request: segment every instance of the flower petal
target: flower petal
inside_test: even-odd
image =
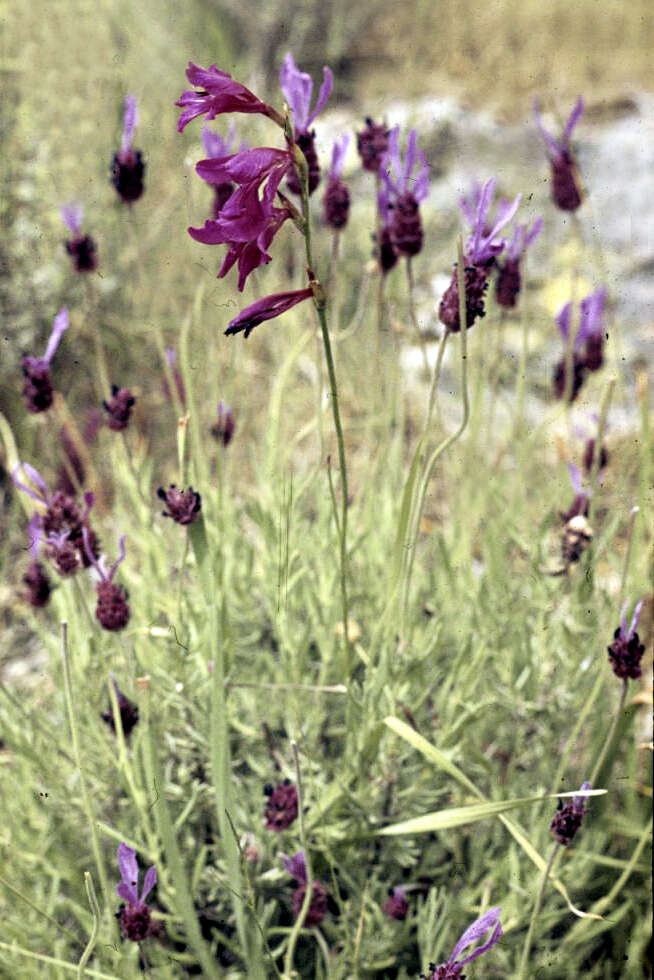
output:
[[[330,96],[333,89],[334,77],[330,68],[323,66],[323,82],[319,91],[318,99],[314,108],[307,121],[307,128],[310,126],[324,108]]]
[[[157,872],[155,866],[151,866],[146,872],[141,893],[141,901],[144,902],[150,892],[157,882]]]
[[[135,851],[127,846],[123,841],[118,845],[117,854],[117,858],[119,867],[121,874],[121,884],[117,886],[117,892],[121,897],[130,902],[136,903],[138,900],[138,866]]]
[[[453,963],[461,952],[473,943],[480,939],[494,926],[490,939],[471,954],[462,960],[457,960],[456,965],[460,967],[482,955],[496,943],[502,935],[502,930],[500,921],[501,907],[496,907],[491,909],[466,929],[455,946],[449,962]]]
[[[578,100],[573,108],[569,118],[565,126],[563,133],[563,141],[567,144],[575,126],[583,114],[585,107],[585,103],[583,97],[579,96]]]
[[[291,858],[285,857],[283,859],[284,866],[287,872],[298,881],[305,883],[307,879],[306,868],[306,861],[304,851],[300,850]]]
[[[37,470],[29,464],[24,462],[19,462],[12,472],[12,479],[16,487],[24,492],[33,499],[45,504],[47,504],[50,494],[47,485]],[[36,493],[33,489],[19,480],[16,474],[22,469],[30,481],[40,492]]]
[[[53,357],[64,331],[69,327],[70,323],[69,314],[67,308],[63,307],[54,319],[53,327],[44,356],[44,360],[49,363]]]
[[[313,293],[311,287],[301,290],[277,293],[264,297],[244,309],[229,324],[225,334],[232,335],[240,332],[244,332],[246,339],[257,324],[277,317],[304,300],[312,297]]]

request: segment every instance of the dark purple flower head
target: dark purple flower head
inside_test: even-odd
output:
[[[45,539],[45,552],[54,565],[61,576],[66,577],[75,573],[81,565],[81,561],[79,551],[71,537],[68,531],[50,533]]]
[[[284,313],[302,301],[313,297],[313,289],[309,287],[305,289],[274,294],[262,298],[240,312],[237,317],[231,320],[224,334],[231,335],[243,332],[246,339],[255,327],[264,321],[275,318]]]
[[[323,205],[326,225],[338,231],[345,226],[349,217],[350,198],[349,189],[341,177],[350,138],[349,134],[344,134],[342,138],[334,142],[330,169],[328,173],[328,182],[323,201]]]
[[[571,802],[563,804],[561,797],[557,803],[557,811],[550,824],[550,833],[560,845],[566,846],[570,844],[580,827],[587,809],[585,805],[586,797],[582,795],[573,797]],[[588,782],[583,782],[581,790],[589,790],[592,785]]]
[[[143,181],[145,170],[145,164],[142,158],[142,151],[134,149],[133,144],[134,133],[138,120],[138,112],[135,95],[127,95],[125,99],[123,130],[120,150],[114,154],[112,162],[112,173],[111,180],[120,198],[126,203],[130,204],[139,199],[143,193],[144,187]]]
[[[450,957],[447,962],[438,966],[430,963],[426,980],[463,980],[462,969],[466,964],[474,960],[485,953],[497,943],[503,934],[500,921],[501,908],[495,907],[479,918],[466,929],[455,946]],[[458,959],[461,953],[468,947],[482,939],[492,928],[492,932],[489,939],[470,954],[462,959]]]
[[[268,783],[263,791],[268,798],[264,815],[266,822],[265,826],[267,830],[281,831],[286,829],[294,822],[298,815],[298,795],[296,787],[290,780],[286,779],[274,788]]]
[[[379,218],[377,231],[374,236],[375,244],[375,257],[379,264],[381,272],[384,276],[397,264],[399,257],[392,240],[391,229],[391,224],[393,217],[393,210],[390,203],[390,196],[386,185],[381,183],[377,197],[377,205]]]
[[[235,416],[231,408],[222,401],[219,401],[217,409],[217,418],[210,431],[213,437],[220,441],[224,447],[228,446],[233,437],[236,426]]]
[[[25,381],[22,391],[28,410],[33,413],[38,413],[46,410],[52,405],[54,391],[50,373],[50,364],[63,334],[68,327],[70,322],[67,308],[63,307],[55,318],[45,354],[43,358],[28,356],[22,357],[21,366]]]
[[[129,597],[127,591],[121,586],[112,581],[119,566],[126,557],[125,540],[125,534],[119,538],[119,554],[117,559],[107,570],[104,557],[98,559],[94,553],[88,529],[85,525],[82,532],[88,562],[93,565],[101,580],[96,585],[97,598],[96,617],[104,629],[114,632],[122,630],[127,624],[130,618]]]
[[[570,148],[570,138],[574,128],[584,111],[584,99],[579,97],[564,128],[561,138],[557,140],[546,131],[542,123],[539,101],[534,102],[534,114],[538,128],[544,140],[551,167],[552,181],[551,188],[552,198],[557,206],[564,211],[574,211],[582,204],[582,192],[575,160]]]
[[[285,869],[299,884],[293,894],[292,901],[293,912],[296,919],[300,916],[306,893],[307,885],[306,862],[304,852],[299,850],[292,858],[283,858]],[[308,928],[319,925],[326,916],[328,909],[328,893],[320,881],[314,880],[312,884],[312,892],[310,904],[302,924]]]
[[[157,872],[154,866],[150,867],[145,875],[140,896],[138,890],[139,872],[135,852],[124,843],[120,843],[117,853],[118,863],[121,874],[121,880],[116,889],[118,896],[127,903],[119,918],[124,938],[136,942],[140,942],[153,936],[160,935],[160,927],[151,921],[151,911],[145,900],[157,882]]]
[[[630,625],[627,627],[626,613],[628,606],[628,600],[624,605],[621,612],[621,625],[615,630],[613,642],[608,648],[609,658],[614,674],[623,680],[640,678],[642,672],[641,661],[645,651],[645,644],[640,642],[639,634],[636,630],[643,605],[643,600],[639,600],[635,608]]]
[[[393,212],[388,225],[395,252],[408,257],[418,254],[422,248],[423,234],[418,204],[427,197],[429,190],[429,167],[424,153],[418,148],[416,130],[410,130],[404,160],[402,160],[399,145],[399,127],[395,127],[389,134],[388,149],[381,162],[379,173],[388,194],[388,208]],[[413,174],[417,166],[419,170],[414,178]]]
[[[195,521],[201,510],[201,495],[190,487],[186,490],[179,490],[175,484],[171,484],[166,492],[161,486],[157,491],[157,496],[165,502],[167,509],[161,513],[165,517],[169,517],[181,525],[187,525]]]
[[[178,131],[182,132],[187,124],[197,116],[204,115],[210,120],[221,114],[232,113],[260,114],[270,118],[283,128],[285,120],[276,110],[256,97],[250,90],[213,65],[207,70],[190,62],[186,74],[188,81],[199,90],[186,90],[175,104],[183,110],[178,121]]]
[[[401,921],[406,919],[409,911],[409,906],[405,890],[400,886],[389,889],[389,896],[382,909],[388,918]]]
[[[357,138],[357,149],[361,158],[363,169],[375,173],[379,172],[382,159],[387,152],[390,132],[385,123],[375,123],[370,117],[366,117],[364,129],[356,134]]]
[[[126,739],[138,722],[139,718],[139,710],[136,704],[130,701],[120,689],[115,678],[112,676],[112,681],[116,695],[123,733]],[[108,710],[101,713],[101,718],[115,734],[116,730],[114,714],[110,703]]]
[[[521,260],[527,248],[535,239],[541,231],[543,224],[543,219],[539,217],[528,231],[528,225],[520,224],[516,226],[513,237],[507,244],[503,263],[499,264],[496,282],[496,298],[499,305],[505,308],[514,308],[521,288]]]
[[[60,210],[62,219],[70,231],[73,237],[65,242],[66,251],[71,257],[75,269],[79,272],[90,272],[95,270],[97,266],[97,251],[95,242],[90,236],[81,234],[81,225],[83,218],[83,207],[77,203],[63,206]]]
[[[129,389],[120,388],[114,384],[111,389],[111,398],[102,402],[103,407],[107,413],[107,426],[114,431],[121,431],[127,428],[130,418],[132,409],[136,399]]]
[[[573,353],[573,364],[574,376],[570,398],[571,402],[575,399],[585,379],[586,373],[598,370],[603,365],[603,347],[605,335],[604,312],[606,300],[606,289],[600,288],[581,301],[579,326],[574,338]],[[556,316],[556,324],[566,348],[572,325],[572,302],[567,302]],[[566,357],[555,366],[554,379],[554,389],[558,397],[563,397],[566,389]]]

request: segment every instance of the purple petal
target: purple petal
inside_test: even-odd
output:
[[[157,872],[155,866],[151,866],[146,872],[141,893],[141,901],[144,902],[150,892],[157,882]]]
[[[491,909],[466,929],[455,946],[450,958],[449,963],[456,961],[456,965],[460,967],[480,956],[493,946],[503,936],[500,922],[501,908],[496,907]],[[457,959],[460,953],[469,946],[483,937],[494,926],[490,939],[467,957],[459,961]]]
[[[417,158],[420,163],[421,168],[414,182],[413,189],[413,194],[418,204],[427,198],[429,191],[429,165],[423,151],[418,150]]]
[[[572,310],[572,303],[569,301],[562,307],[556,317],[555,321],[560,334],[564,341],[567,341],[568,335],[569,337]]]
[[[313,111],[309,117],[306,126],[310,126],[324,108],[331,94],[333,88],[334,78],[331,69],[325,66],[323,69],[323,82],[319,91],[318,99]]]
[[[578,467],[572,463],[568,463],[567,465],[571,484],[575,495],[579,495],[583,494],[581,473]]]
[[[38,559],[42,531],[41,526],[41,516],[35,513],[28,523],[28,532],[30,543],[30,551],[34,562]]]
[[[229,155],[229,150],[226,142],[222,137],[207,126],[202,128],[202,136],[204,148],[208,158],[214,158],[225,157]]]
[[[67,307],[63,307],[55,318],[44,357],[44,360],[49,363],[53,357],[64,331],[69,327],[70,321]]]
[[[309,121],[310,102],[314,83],[309,75],[298,70],[291,53],[287,53],[280,72],[280,86],[293,115],[293,122],[295,129],[299,132],[306,131]]]
[[[563,148],[560,142],[550,135],[544,127],[542,121],[540,110],[540,104],[538,100],[534,100],[534,115],[537,126],[546,144],[551,156],[556,157],[561,155]]]
[[[505,203],[498,211],[498,217],[495,224],[487,238],[487,243],[492,243],[502,228],[510,222],[515,215],[521,202],[522,195],[518,194],[515,199],[511,204]]]
[[[107,575],[107,579],[111,581],[117,569],[126,556],[126,550],[125,546],[126,536],[122,534],[119,540],[119,553],[117,558],[110,568]]]
[[[89,562],[98,572],[102,580],[106,581],[107,577],[103,570],[92,549],[91,544],[88,526],[85,523],[82,528],[82,535],[85,553]]]
[[[283,861],[286,871],[299,882],[306,883],[307,878],[306,871],[306,861],[304,852],[300,850],[295,855],[290,858],[284,857]]]
[[[36,469],[27,463],[19,462],[12,473],[12,479],[15,485],[33,499],[45,504],[47,504],[50,494],[46,483]],[[33,489],[19,480],[16,474],[22,468],[30,481],[37,487],[40,493],[36,493]]]
[[[574,809],[583,813],[586,813],[586,803],[587,797],[582,795],[583,796],[575,795],[572,800],[572,804]],[[591,782],[585,781],[580,788],[580,791],[591,790]]]
[[[329,174],[330,177],[335,179],[341,176],[348,147],[350,140],[350,133],[345,133],[340,140],[335,140],[333,145],[331,163]]]
[[[82,205],[73,203],[60,207],[60,213],[62,219],[73,235],[77,235],[80,231],[84,213]]]
[[[130,94],[126,96],[124,104],[124,115],[122,139],[121,147],[123,151],[129,150],[132,146],[134,134],[138,121],[138,113],[136,97]]]
[[[117,853],[118,864],[121,874],[121,884],[117,886],[117,891],[120,896],[130,903],[136,903],[138,900],[138,866],[135,851],[130,848],[123,842],[118,846]]]
[[[637,604],[634,611],[631,623],[629,629],[628,634],[628,638],[631,638],[635,632],[637,628],[642,609],[644,604],[644,600],[642,598]]]
[[[603,316],[607,294],[605,288],[600,288],[583,299],[580,305],[580,326],[578,336],[581,341],[595,335],[602,334],[604,331]]]
[[[410,129],[408,137],[403,170],[405,186],[408,186],[408,182],[413,170],[416,161],[417,147],[417,133],[415,129]]]
[[[524,245],[525,249],[533,243],[540,233],[544,224],[544,220],[542,216],[537,218],[531,229],[527,232]]]
[[[580,95],[570,115],[563,132],[563,141],[567,144],[575,126],[583,114],[585,107],[584,99]]]

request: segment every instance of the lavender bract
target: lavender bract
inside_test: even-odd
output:
[[[323,80],[315,107],[312,112],[310,107],[313,90],[313,81],[309,75],[300,71],[295,64],[292,54],[288,53],[285,58],[280,73],[280,86],[293,115],[294,141],[305,157],[308,173],[308,187],[310,195],[316,189],[320,180],[320,168],[315,147],[315,131],[309,128],[326,104],[333,88],[333,74],[328,67],[323,67]],[[295,166],[288,175],[287,184],[292,193],[300,195],[302,191],[300,177]]]
[[[537,125],[545,144],[551,168],[551,190],[553,202],[563,211],[575,211],[581,205],[583,198],[576,162],[570,148],[570,138],[574,128],[584,111],[584,99],[579,97],[564,128],[561,138],[557,140],[543,127],[539,101],[534,102],[534,113]]]
[[[124,938],[136,942],[140,942],[154,936],[160,936],[162,932],[162,925],[153,921],[151,917],[151,910],[145,900],[158,881],[156,869],[153,865],[146,871],[140,896],[138,890],[139,871],[135,852],[124,843],[118,845],[117,856],[122,879],[116,888],[117,895],[127,903],[118,916]]]
[[[121,199],[126,203],[131,205],[142,196],[144,189],[145,164],[143,160],[141,150],[135,150],[133,146],[134,133],[138,122],[138,110],[135,95],[127,95],[124,104],[124,117],[122,137],[120,150],[114,153],[111,166],[111,181]]]
[[[559,844],[567,846],[571,843],[582,824],[584,816],[588,811],[585,805],[586,797],[582,795],[573,797],[571,802],[563,804],[561,797],[557,802],[557,811],[550,824],[550,833]],[[589,790],[592,785],[588,782],[583,782],[581,790]]]
[[[422,251],[423,233],[419,210],[419,205],[429,194],[429,167],[424,152],[418,148],[416,130],[412,128],[409,132],[404,160],[401,155],[399,145],[399,127],[395,127],[391,132],[388,139],[388,149],[381,162],[379,172],[389,197],[388,207],[393,211],[389,225],[390,237],[396,252],[410,258]],[[416,166],[419,170],[414,177]]]
[[[60,211],[63,222],[67,226],[73,237],[64,243],[67,252],[71,257],[76,272],[93,272],[97,267],[97,250],[95,242],[91,236],[81,232],[81,225],[83,218],[83,207],[78,204],[70,204],[62,207]]]
[[[45,354],[43,358],[37,358],[30,356],[23,356],[21,366],[25,381],[22,391],[28,410],[33,413],[40,413],[51,407],[53,400],[54,390],[50,373],[50,366],[64,331],[69,328],[70,322],[68,311],[64,306],[55,318]]]
[[[630,625],[627,627],[626,613],[628,606],[628,602],[625,603],[621,611],[621,625],[615,630],[613,640],[608,649],[609,660],[614,674],[622,680],[637,679],[642,675],[641,661],[645,651],[645,644],[640,642],[639,634],[636,630],[644,602],[641,600],[636,604]]]
[[[83,533],[84,544],[89,562],[93,565],[100,578],[96,586],[97,599],[96,612],[96,617],[104,629],[114,632],[122,630],[128,623],[130,616],[130,608],[128,602],[128,593],[123,587],[113,582],[113,578],[119,566],[126,557],[125,540],[125,534],[119,538],[119,553],[117,559],[107,570],[105,566],[104,557],[97,560],[92,550],[88,529],[84,526]]]
[[[437,966],[433,963],[429,965],[429,974],[422,980],[463,980],[462,969],[466,964],[474,960],[488,951],[499,941],[503,934],[500,920],[501,908],[497,907],[491,909],[468,927],[461,936],[454,948],[450,957],[447,962]],[[492,928],[492,932],[489,939],[470,954],[462,959],[457,959],[466,948],[483,938]]]

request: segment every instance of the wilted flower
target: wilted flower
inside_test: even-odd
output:
[[[112,674],[112,681],[116,695],[123,733],[126,739],[138,722],[139,718],[139,710],[136,704],[130,701],[120,689],[115,679]],[[108,710],[101,713],[101,718],[110,728],[115,734],[116,730],[114,715],[111,703]]]
[[[90,272],[95,270],[97,266],[97,251],[95,242],[92,237],[81,233],[81,225],[83,218],[83,207],[75,203],[61,207],[60,211],[62,219],[70,231],[73,237],[65,243],[66,250],[72,259],[74,267],[78,272]]]
[[[357,149],[361,158],[363,169],[378,174],[382,159],[388,149],[389,131],[385,123],[375,123],[370,117],[366,117],[364,129],[356,134],[357,138]]]
[[[500,921],[501,908],[497,907],[491,909],[466,929],[455,946],[450,957],[446,963],[437,966],[433,963],[429,964],[429,973],[423,980],[465,980],[461,972],[464,966],[485,953],[497,943],[503,934]],[[493,930],[488,940],[463,959],[457,959],[465,949],[484,937],[491,928]]]
[[[97,598],[96,617],[104,629],[111,631],[121,631],[127,624],[130,617],[130,610],[128,602],[128,593],[123,587],[113,582],[113,578],[119,566],[126,557],[125,542],[125,534],[119,538],[119,555],[115,562],[106,571],[104,557],[98,560],[92,552],[88,529],[84,526],[83,531],[84,544],[89,562],[93,565],[100,577],[100,581],[96,585]]]
[[[145,164],[142,158],[142,151],[133,149],[133,138],[138,119],[138,112],[135,95],[127,95],[124,104],[124,117],[121,149],[113,155],[111,170],[111,180],[118,194],[123,201],[130,204],[139,199],[143,193],[144,187],[143,181],[145,170]]]
[[[23,598],[34,608],[42,608],[48,603],[52,590],[52,585],[43,565],[38,559],[40,547],[41,531],[39,515],[35,514],[29,522],[28,531],[30,538],[30,549],[32,561],[26,573],[23,577],[23,582],[27,588]]]
[[[167,510],[162,512],[162,516],[171,518],[177,523],[184,525],[191,524],[199,515],[201,508],[201,495],[190,487],[186,490],[179,490],[175,484],[171,484],[166,492],[161,486],[157,491],[157,496],[165,502]]]
[[[120,388],[114,384],[111,389],[111,398],[102,402],[103,407],[107,413],[107,426],[114,431],[121,431],[127,428],[130,419],[132,408],[135,403],[135,398],[129,389]]]
[[[55,318],[45,354],[43,358],[28,356],[22,357],[21,366],[25,381],[22,391],[28,410],[33,413],[38,413],[47,410],[52,405],[54,391],[50,371],[50,365],[64,331],[68,328],[70,323],[68,311],[64,306]]]
[[[496,283],[496,298],[499,305],[505,308],[514,308],[521,288],[521,261],[527,248],[536,238],[542,229],[543,221],[542,217],[536,220],[530,230],[526,224],[517,224],[512,239],[508,242],[504,256],[504,260],[498,267]]]
[[[564,804],[560,797],[557,802],[557,811],[550,824],[550,832],[557,842],[564,846],[568,846],[574,838],[582,823],[584,815],[587,811],[585,804],[586,796],[573,796],[571,802]],[[581,790],[589,790],[592,785],[588,782],[583,782]]]
[[[388,149],[381,162],[379,172],[389,195],[389,207],[393,210],[389,226],[391,241],[397,253],[409,257],[418,254],[422,248],[423,234],[418,205],[427,197],[429,190],[429,167],[424,152],[419,149],[417,143],[417,133],[414,128],[409,131],[405,156],[403,162],[399,147],[399,127],[395,127],[388,136]],[[414,178],[413,173],[416,167],[420,168]]]
[[[517,196],[513,202],[503,201],[499,206],[495,223],[489,228],[487,217],[493,198],[496,181],[491,177],[483,186],[480,193],[471,236],[465,245],[464,258],[465,266],[464,270],[466,309],[466,327],[470,328],[477,318],[485,315],[484,298],[492,265],[506,245],[506,240],[498,237],[499,233],[513,218],[520,204],[521,195]],[[439,319],[450,332],[459,332],[461,328],[459,314],[458,279],[455,265],[450,284],[442,297],[439,307]]]
[[[333,87],[333,74],[328,67],[323,67],[323,80],[315,107],[311,113],[310,108],[313,89],[313,81],[309,75],[300,71],[295,64],[292,54],[288,53],[285,58],[280,73],[280,86],[293,114],[294,140],[306,159],[308,170],[308,189],[311,194],[318,185],[320,178],[320,168],[315,148],[315,131],[309,129],[311,125],[327,103]],[[288,177],[288,187],[293,193],[301,194],[301,183],[297,171],[294,167]]]
[[[237,317],[230,321],[225,334],[230,335],[243,331],[246,339],[254,328],[263,321],[275,318],[299,303],[313,296],[313,290],[309,287],[305,289],[274,294],[262,298],[240,312]]]
[[[300,916],[306,893],[307,883],[306,861],[304,852],[300,850],[291,858],[284,857],[284,866],[288,873],[299,883],[293,895],[292,900],[293,913],[296,919]],[[320,881],[314,880],[312,884],[311,900],[302,925],[308,928],[319,925],[327,914],[328,908],[328,896],[326,890]]]
[[[545,143],[551,167],[552,182],[551,187],[552,199],[559,208],[565,211],[574,211],[582,204],[582,195],[577,166],[569,145],[572,132],[584,110],[584,99],[579,97],[564,128],[561,139],[557,140],[546,131],[542,123],[539,102],[534,102],[534,112],[537,125]]]
[[[399,887],[389,888],[389,897],[386,901],[383,907],[383,911],[389,918],[401,921],[406,919],[409,910],[409,906],[404,888]]]
[[[197,116],[204,115],[210,120],[221,114],[232,113],[260,114],[270,118],[283,128],[285,120],[275,109],[260,100],[247,88],[213,65],[206,70],[190,61],[186,73],[188,81],[200,90],[186,90],[175,104],[183,109],[178,122],[178,131],[182,132],[187,124]]]
[[[124,938],[136,942],[140,942],[148,938],[162,935],[162,924],[151,920],[151,910],[145,900],[157,882],[157,872],[154,866],[150,867],[145,875],[140,897],[138,891],[139,872],[135,852],[124,843],[120,843],[117,852],[118,863],[121,874],[121,880],[116,889],[117,893],[127,904],[119,914],[119,920]]]
[[[210,431],[213,437],[220,441],[226,447],[231,441],[235,430],[236,424],[234,414],[231,408],[222,401],[219,401],[217,409],[217,420],[212,426]]]
[[[342,173],[346,154],[350,139],[349,134],[344,134],[341,139],[334,142],[330,169],[329,168],[327,186],[323,200],[323,205],[326,224],[334,229],[339,230],[345,226],[348,219],[350,203],[349,189],[342,179]]]
[[[608,648],[609,658],[614,674],[621,679],[638,679],[642,674],[641,661],[645,651],[645,645],[641,642],[636,630],[643,605],[643,599],[636,604],[630,626],[627,628],[626,612],[629,602],[625,603],[621,611],[621,625],[615,630],[613,642]]]
[[[266,822],[265,827],[269,830],[281,831],[286,829],[294,822],[298,815],[298,795],[296,787],[288,778],[275,787],[268,783],[264,788],[264,793],[268,798],[264,815]]]

